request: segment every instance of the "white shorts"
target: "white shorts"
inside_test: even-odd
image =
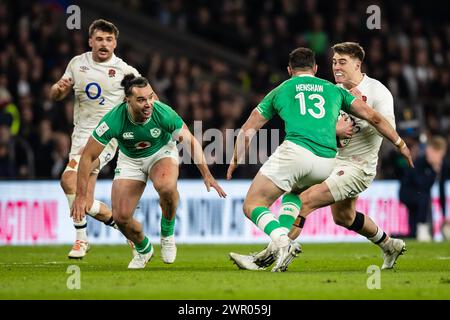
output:
[[[331,174],[325,181],[335,201],[336,202],[347,199],[351,199],[357,197],[362,192],[369,187],[375,176],[375,175],[366,173],[361,169],[349,162],[337,160],[336,165]]]
[[[80,161],[81,155],[88,140],[92,133],[92,131],[88,130],[74,130],[72,136],[71,145],[71,149],[69,155],[69,162],[66,167],[65,171],[78,171],[78,166]],[[113,159],[117,149],[118,143],[116,139],[112,139],[105,147],[99,157],[100,163],[98,168],[94,169],[92,173],[97,174],[107,163]]]
[[[178,150],[174,141],[170,141],[157,152],[149,157],[141,158],[131,158],[127,156],[119,150],[119,154],[117,164],[115,171],[115,175],[114,180],[119,179],[123,179],[138,180],[146,183],[151,169],[155,163],[164,158],[173,158],[177,166],[179,163],[179,157]]]
[[[294,190],[301,190],[324,181],[330,174],[335,164],[335,158],[325,158],[317,156],[310,151],[292,142],[285,140],[268,159],[260,169],[260,173],[268,178],[281,189],[287,192]]]

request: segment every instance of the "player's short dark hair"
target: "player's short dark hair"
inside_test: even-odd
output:
[[[316,64],[315,59],[315,54],[311,49],[302,47],[293,50],[289,55],[289,66],[293,69],[312,69],[315,65]]]
[[[126,74],[121,82],[121,86],[125,87],[124,88],[125,94],[128,97],[132,95],[132,89],[133,87],[137,87],[141,88],[145,87],[149,84],[148,80],[144,77],[136,77],[134,74],[130,73],[131,74]]]
[[[89,37],[92,37],[95,31],[98,30],[105,32],[114,34],[116,39],[118,38],[119,32],[118,28],[112,23],[106,20],[102,19],[98,19],[94,21],[90,24],[89,31]]]
[[[362,47],[359,43],[353,42],[342,42],[344,43],[339,43],[332,46],[333,53],[344,54],[348,55],[352,58],[356,58],[360,60],[362,62],[364,61],[365,53],[364,49]]]

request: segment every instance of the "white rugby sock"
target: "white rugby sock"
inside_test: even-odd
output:
[[[76,240],[82,240],[87,241],[87,231],[86,233],[87,227],[87,221],[85,216],[82,220],[83,221],[77,222],[73,221],[74,226],[76,230]],[[66,197],[68,201],[69,206],[69,210],[71,210],[76,196],[76,194],[66,194]]]

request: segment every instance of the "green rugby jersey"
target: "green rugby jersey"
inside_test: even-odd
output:
[[[103,145],[106,145],[113,138],[117,139],[120,151],[130,158],[141,158],[150,156],[154,154],[170,141],[172,137],[172,133],[182,128],[184,122],[179,115],[169,106],[159,101],[154,101],[152,116],[144,123],[135,123],[129,113],[127,103],[123,103],[118,105],[104,116],[92,134],[93,138]]]
[[[262,101],[258,104],[257,109],[263,117],[269,120],[277,113],[285,123],[286,139],[309,150],[319,157],[331,158],[335,157],[337,151],[336,140],[336,123],[341,107],[345,112],[349,112],[350,106],[355,98],[347,90],[338,87],[328,81],[309,75],[299,75],[291,78],[285,81],[266,95]]]

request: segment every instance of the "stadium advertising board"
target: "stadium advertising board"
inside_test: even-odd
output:
[[[33,182],[0,182],[0,245],[45,244],[72,244],[75,234],[68,210],[67,201],[57,181],[35,181]],[[251,181],[220,181],[222,186],[228,195],[226,199],[220,199],[214,190],[207,194],[202,180],[181,180],[178,185],[180,196],[180,203],[178,211],[175,232],[177,243],[264,243],[269,238],[245,218],[242,212],[242,204]],[[398,200],[398,183],[394,181],[376,181],[361,196],[357,204],[357,210],[368,213],[382,228],[391,234],[404,235],[408,233],[408,221],[407,210]],[[307,218],[301,241],[306,242],[357,241],[368,241],[355,233],[334,224],[329,207],[316,211]],[[160,223],[161,213],[157,194],[150,185],[146,188],[134,216],[143,224],[144,232],[149,235],[152,242],[159,243]],[[95,221],[89,217],[88,232],[91,243],[115,244],[126,243],[120,232]],[[440,238],[439,228],[442,218],[436,185],[433,189],[433,205],[434,235],[436,239]],[[99,181],[96,188],[96,198],[110,205],[111,181]],[[278,212],[281,201],[279,199],[272,207],[273,212]]]

